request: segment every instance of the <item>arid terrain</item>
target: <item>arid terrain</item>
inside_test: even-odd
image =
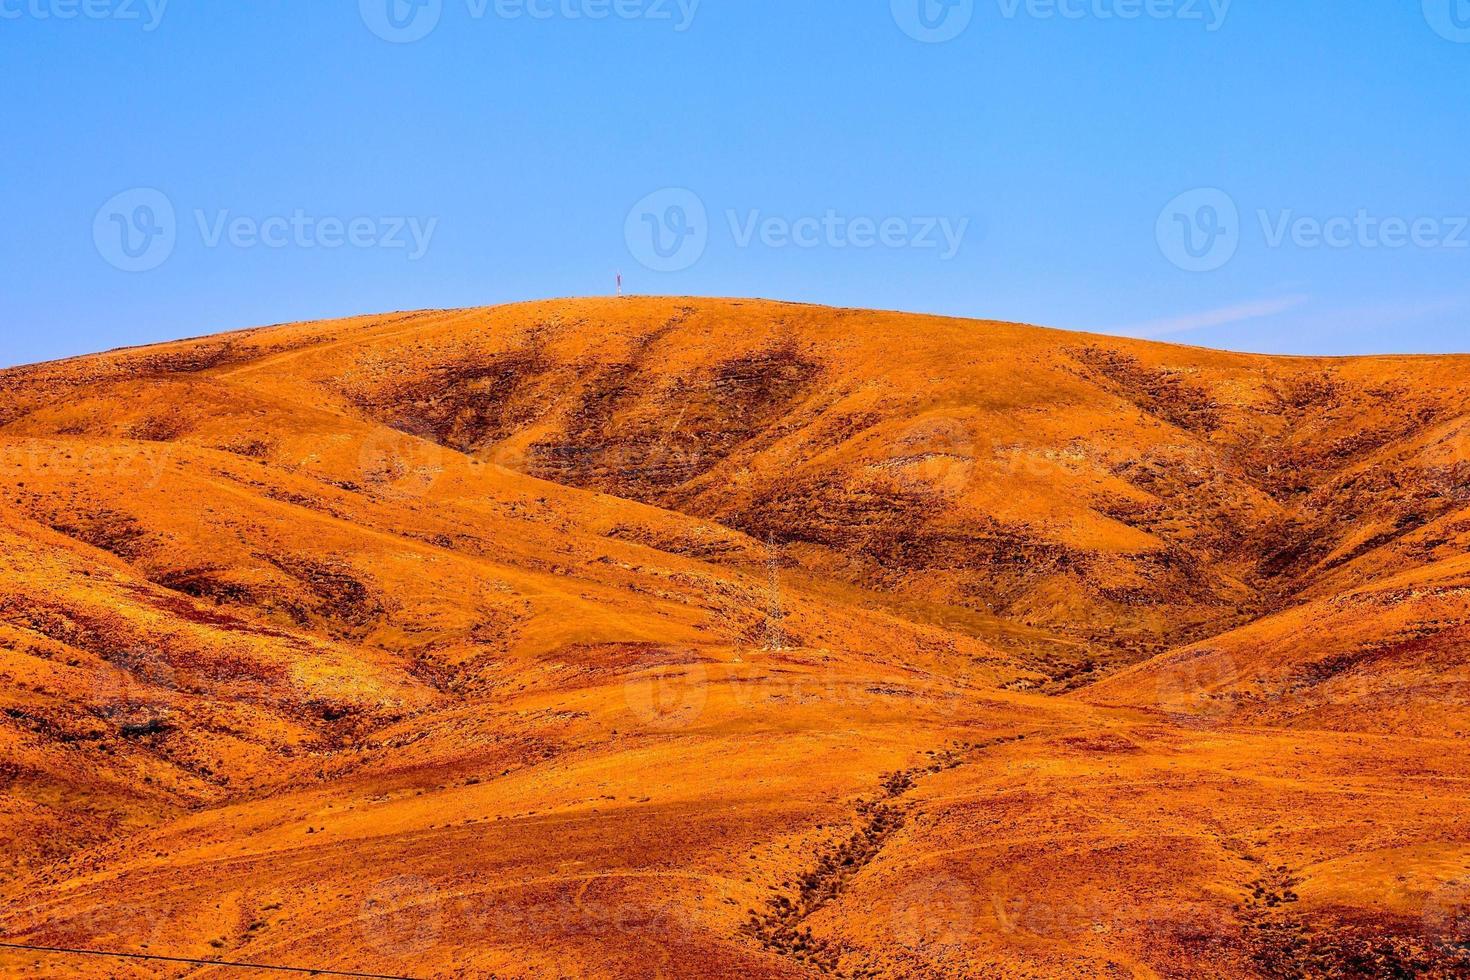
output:
[[[285,325],[0,371],[0,942],[0,976],[228,978],[266,974],[207,960],[413,978],[1161,978],[1470,977],[1470,357],[1271,358],[982,321],[740,300],[635,298],[560,301]],[[92,957],[13,946],[104,951],[181,960]]]

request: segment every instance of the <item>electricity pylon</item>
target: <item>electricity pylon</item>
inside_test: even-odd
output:
[[[784,632],[784,620],[786,615],[783,607],[780,578],[780,558],[773,534],[768,539],[769,605],[766,623],[766,637],[764,650],[778,652],[786,649],[786,640]]]

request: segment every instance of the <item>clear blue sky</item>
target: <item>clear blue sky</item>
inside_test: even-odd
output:
[[[611,292],[620,269],[631,292],[756,296],[1011,319],[1265,352],[1335,353],[1470,350],[1470,0],[1235,0],[1029,0],[701,0],[546,0],[251,0],[0,0],[1,105],[0,363],[10,364],[284,320]]]

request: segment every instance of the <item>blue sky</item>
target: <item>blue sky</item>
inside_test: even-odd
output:
[[[0,243],[0,363],[9,364],[286,320],[611,292],[620,270],[630,292],[754,296],[1009,319],[1240,349],[1301,354],[1470,350],[1470,0],[1343,4],[1324,0],[252,0],[0,0],[0,58],[8,91],[0,104],[0,210],[10,221]]]

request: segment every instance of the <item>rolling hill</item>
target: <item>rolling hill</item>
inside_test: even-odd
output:
[[[0,969],[13,976],[230,977],[241,963],[402,977],[1318,977],[1470,975],[1470,357],[1269,358],[992,322],[745,300],[631,298],[554,301],[283,325],[0,371],[0,876]],[[14,946],[104,951],[181,960],[98,958]]]

